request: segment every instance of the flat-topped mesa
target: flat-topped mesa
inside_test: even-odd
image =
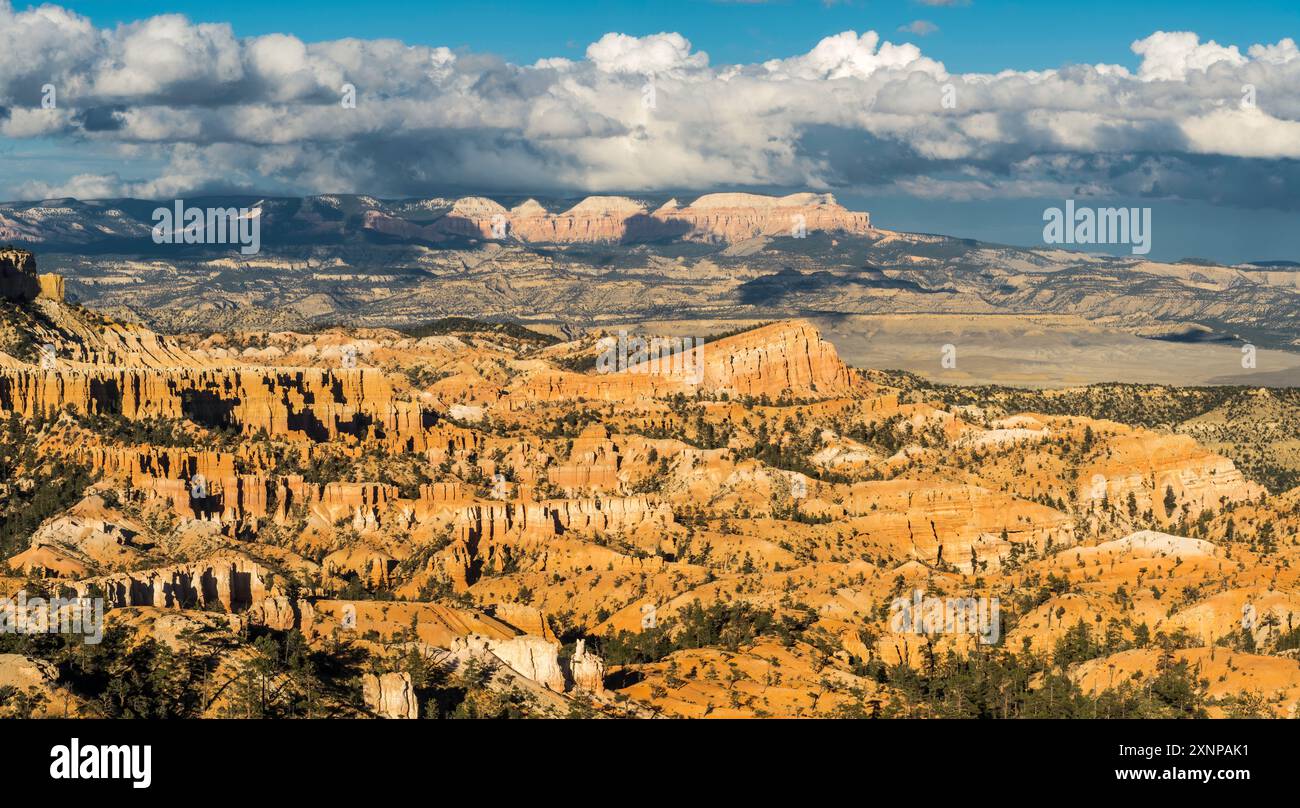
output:
[[[487,198],[471,197],[458,200],[444,218],[430,226],[435,233],[493,239],[514,238],[527,242],[571,243],[634,242],[674,239],[731,242],[762,236],[801,236],[815,231],[861,234],[871,231],[869,213],[846,210],[829,194],[800,193],[779,197],[742,193],[707,194],[684,208],[673,199],[652,212],[644,202],[621,196],[590,196],[563,212],[551,213],[532,198],[509,210]]]
[[[588,197],[568,210],[558,214],[550,214],[534,202],[511,211],[508,220],[508,235],[529,242],[614,242],[627,240],[633,222],[646,217],[647,209],[644,204],[625,197]]]
[[[838,204],[831,194],[800,193],[779,197],[742,193],[721,193],[702,196],[687,208],[660,209],[653,214],[655,218],[669,223],[682,222],[690,225],[690,238],[731,242],[759,236],[800,236],[810,232],[842,232],[862,235],[872,230],[868,213],[851,211]]]

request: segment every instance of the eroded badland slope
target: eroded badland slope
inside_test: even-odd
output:
[[[1125,406],[1021,408],[1012,393],[941,391],[896,376],[850,369],[810,322],[785,320],[705,342],[697,354],[597,368],[616,336],[594,332],[568,343],[524,330],[454,324],[422,338],[384,329],[160,335],[61,302],[55,283],[10,260],[0,324],[0,582],[4,591],[102,597],[107,608],[104,640],[0,634],[0,711],[23,714],[436,716],[1229,715],[1296,716],[1300,692],[1300,490],[1271,493],[1223,452],[1256,411],[1280,420],[1270,401],[1207,407],[1178,430],[1126,416]],[[941,620],[917,630],[900,620],[900,602],[923,612],[936,602],[970,602],[970,631]],[[1118,390],[1114,396],[1150,395],[1156,409],[1175,392]]]

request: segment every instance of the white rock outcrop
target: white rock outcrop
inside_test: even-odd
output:
[[[575,652],[570,661],[570,673],[575,690],[598,695],[604,693],[604,679],[606,667],[602,657],[586,649],[585,640],[579,639],[576,644]]]
[[[410,674],[403,672],[391,672],[382,674],[365,674],[362,679],[363,697],[368,708],[381,718],[394,719],[415,719],[419,717],[418,704]]]

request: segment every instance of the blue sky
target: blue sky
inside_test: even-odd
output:
[[[632,3],[586,0],[493,2],[393,0],[289,2],[162,0],[90,0],[62,3],[104,27],[163,13],[183,13],[195,21],[231,23],[239,36],[290,32],[309,42],[346,37],[397,38],[411,44],[439,45],[495,53],[521,65],[550,55],[580,58],[587,45],[611,31],[640,36],[666,31],[679,32],[717,63],[751,62],[805,52],[823,37],[846,30],[876,30],[888,38],[921,42],[927,54],[942,61],[954,72],[1042,69],[1074,63],[1137,64],[1129,44],[1157,30],[1193,30],[1206,39],[1235,43],[1267,42],[1300,32],[1300,3],[1295,0],[1253,0],[1247,3],[1199,0],[1094,0],[1090,2],[978,0],[965,5],[933,6],[918,2],[790,0],[786,2],[721,2],[678,0]],[[923,38],[898,32],[899,27],[921,19],[934,23],[940,30]]]

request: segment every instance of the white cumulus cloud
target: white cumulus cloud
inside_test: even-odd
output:
[[[715,65],[678,32],[636,37],[613,31],[590,44],[583,59],[547,58],[519,66],[488,53],[414,45],[391,39],[305,42],[289,34],[237,38],[230,26],[166,15],[100,30],[84,17],[50,4],[21,11],[0,0],[0,135],[51,142],[76,159],[49,162],[46,177],[5,186],[4,156],[0,154],[0,195],[146,195],[238,190],[263,193],[363,192],[394,197],[454,192],[592,192],[752,186],[903,191],[980,198],[1064,187],[1088,193],[1147,194],[1299,209],[1300,54],[1293,40],[1235,45],[1202,42],[1197,33],[1159,31],[1133,43],[1135,65],[1073,65],[1051,70],[956,74],[914,44],[889,42],[875,31],[846,31],[824,38],[806,51],[758,63]],[[42,86],[57,87],[58,108],[41,108]],[[355,109],[342,102],[345,84],[356,89]]]

